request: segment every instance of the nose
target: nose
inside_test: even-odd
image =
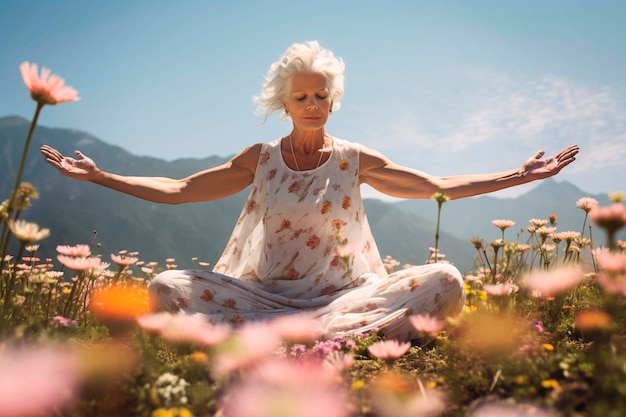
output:
[[[316,97],[311,97],[311,99],[309,103],[307,104],[306,109],[309,110],[314,110],[318,109],[318,104],[316,99],[314,98]]]

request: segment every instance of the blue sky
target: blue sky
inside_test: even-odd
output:
[[[0,7],[0,116],[17,115],[30,119],[35,109],[20,78],[18,65],[25,60],[50,68],[80,92],[82,101],[44,108],[39,124],[84,131],[133,153],[165,159],[232,155],[249,144],[272,140],[289,132],[290,124],[273,117],[263,124],[250,97],[258,93],[267,69],[291,43],[315,39],[346,61],[346,90],[341,109],[329,118],[329,133],[378,149],[396,162],[437,175],[490,172],[515,168],[540,149],[552,154],[574,142],[582,146],[579,159],[556,178],[569,181],[590,193],[626,191],[626,1],[532,1],[378,1],[358,0],[301,2],[291,1],[122,1],[4,0]],[[527,191],[527,186],[496,194],[505,197]]]

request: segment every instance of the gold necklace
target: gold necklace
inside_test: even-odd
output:
[[[292,140],[292,136],[290,133],[289,138],[291,151],[294,162],[296,166],[296,170],[301,173],[295,154]],[[319,167],[324,153],[322,149],[324,148],[320,149],[320,156],[318,161],[314,169],[316,169]]]

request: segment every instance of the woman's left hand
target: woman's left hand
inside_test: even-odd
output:
[[[558,173],[566,166],[573,162],[579,151],[578,145],[571,145],[560,152],[555,156],[546,158],[542,158],[546,152],[542,151],[538,152],[535,156],[529,159],[523,164],[521,172],[522,176],[532,175],[538,179],[550,177]]]

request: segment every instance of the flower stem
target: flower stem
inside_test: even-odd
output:
[[[40,112],[44,105],[44,104],[38,102],[29,130],[25,143],[19,168],[11,199],[8,206],[8,213],[10,217],[14,208],[15,199],[20,185],[25,165],[30,144],[37,122]]]
[[[27,135],[15,184],[7,208],[7,217],[4,224],[2,234],[0,238],[0,260],[3,260],[7,253],[8,248],[9,236],[8,220],[10,219],[14,208],[15,201],[21,182],[29,148],[39,115],[41,110],[45,104],[37,101],[37,106]]]

